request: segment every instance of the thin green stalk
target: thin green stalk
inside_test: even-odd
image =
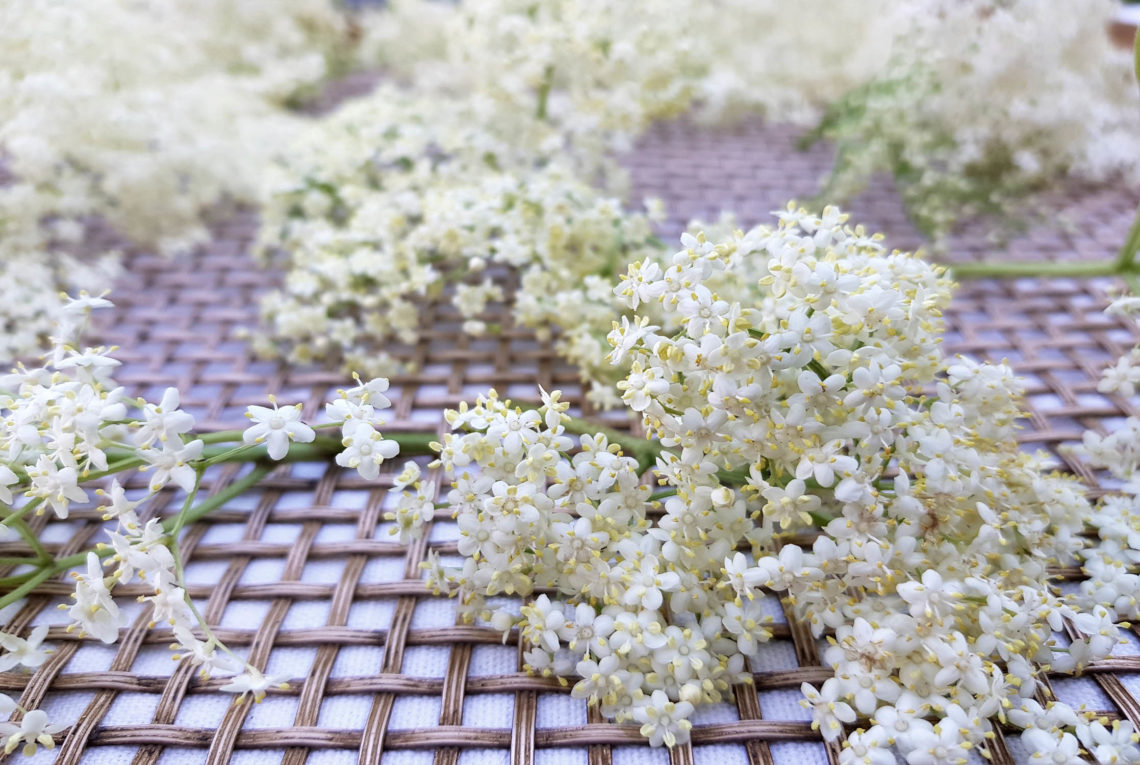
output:
[[[14,521],[13,527],[35,553],[41,564],[52,560],[53,556],[46,550],[33,531],[23,519],[19,518]]]
[[[830,376],[830,372],[825,368],[821,362],[813,358],[813,359],[808,362],[808,368],[812,371],[819,377],[821,381],[825,380]]]
[[[1079,262],[1051,262],[1047,263],[990,261],[955,264],[949,266],[954,277],[964,279],[981,278],[1052,277],[1089,277],[1118,275],[1121,271],[1116,261]]]
[[[809,510],[808,514],[811,518],[814,524],[821,528],[826,527],[836,517]]]
[[[97,480],[114,475],[145,464],[144,460],[133,456],[127,456],[135,454],[133,450],[121,452],[108,450],[107,454],[109,457],[114,456],[120,456],[119,460],[109,464],[106,470],[93,473],[88,473],[81,476],[81,480],[85,482]]]
[[[1140,250],[1140,208],[1138,208],[1136,216],[1134,219],[1127,238],[1120,250],[1117,258],[1115,264],[1119,272],[1127,272],[1133,270],[1136,255],[1138,250]]]
[[[175,522],[168,532],[173,542],[173,546],[177,548],[177,537],[180,532],[185,526],[185,519],[193,506],[193,502],[197,495],[200,489],[203,476],[205,470],[205,466],[201,466],[196,470],[195,481],[192,489],[188,494],[177,516],[175,516]],[[178,573],[181,578],[182,573],[179,569]]]
[[[89,553],[93,552],[100,558],[108,557],[114,553],[112,546],[94,550],[87,550],[57,560],[53,564],[30,574],[0,579],[0,587],[18,584],[17,588],[0,598],[0,609],[18,600],[45,581],[85,562]],[[226,489],[206,499],[186,512],[163,522],[162,527],[166,533],[170,533],[181,521],[183,525],[193,523],[256,485],[274,470],[274,466],[258,466],[249,474],[229,485]]]
[[[1135,296],[1140,296],[1140,278],[1134,273],[1129,273],[1122,277],[1125,282],[1131,291]]]
[[[197,438],[207,445],[240,441],[243,437],[244,430],[225,430],[202,434],[198,434]]]
[[[1140,82],[1140,27],[1138,27],[1137,32],[1134,38],[1134,74],[1137,81]]]
[[[554,67],[548,64],[544,72],[543,79],[538,92],[538,102],[536,110],[536,118],[541,121],[545,121],[547,117],[549,95],[553,84]]]
[[[192,511],[191,505],[193,499],[199,491],[204,469],[200,468],[197,472],[194,488],[181,509],[169,533],[170,537],[169,548],[172,554],[177,584],[183,589],[185,603],[195,617],[208,640],[213,642],[224,651],[232,655],[231,651],[217,638],[191,598],[188,592],[185,579],[184,566],[178,541],[178,535],[185,526]]]
[[[31,500],[21,507],[14,510],[4,518],[0,520],[0,526],[6,526],[14,523],[22,519],[24,515],[38,508],[43,502],[42,498],[38,497]]]
[[[234,434],[240,439],[241,431],[221,431],[201,436],[201,440],[208,442],[199,460],[207,466],[230,462],[255,462],[268,459],[267,448],[264,444],[243,445],[235,447],[220,445],[235,441]],[[344,448],[341,439],[335,436],[318,436],[313,442],[305,444],[292,443],[286,456],[278,462],[284,463],[322,460],[340,452]],[[438,438],[434,433],[385,433],[385,438],[396,441],[401,446],[401,455],[413,456],[434,454],[429,445]],[[119,469],[110,468],[106,471],[83,478],[87,480],[104,477],[131,467],[140,467],[145,463],[140,460],[125,460]]]
[[[165,520],[162,525],[165,532],[169,533],[178,525],[180,518],[183,525],[193,523],[259,483],[276,468],[271,465],[260,465],[247,475],[237,480],[221,492],[207,498],[184,514]]]
[[[259,444],[244,444],[239,446],[230,448],[203,460],[200,464],[202,468],[208,467],[228,461],[232,461],[241,454],[248,454],[253,450],[258,448]]]
[[[44,582],[64,571],[69,567],[59,568],[58,561],[55,566],[51,566],[34,573],[30,577],[0,600],[0,609],[1,609],[22,598]],[[84,561],[86,556],[84,553]]]
[[[610,443],[618,444],[622,449],[624,453],[635,458],[638,462],[640,471],[644,472],[655,463],[663,448],[659,442],[635,436],[601,425],[577,418],[571,418],[563,424],[567,432],[577,435],[597,434],[604,435]]]
[[[42,561],[36,558],[16,557],[4,557],[0,556],[0,566],[40,565]],[[20,575],[21,579],[27,575]]]

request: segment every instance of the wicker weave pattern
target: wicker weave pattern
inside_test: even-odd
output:
[[[35,674],[0,673],[0,691],[19,694],[25,708],[68,709],[75,724],[63,740],[59,762],[239,762],[252,750],[269,750],[258,762],[510,762],[835,763],[838,749],[825,746],[793,701],[801,683],[825,680],[814,641],[802,625],[784,619],[772,597],[776,638],[749,686],[737,687],[737,701],[702,713],[689,744],[668,753],[645,748],[635,726],[613,726],[575,700],[556,681],[522,675],[517,642],[481,626],[452,626],[451,604],[423,589],[418,566],[430,549],[455,558],[456,525],[441,512],[424,541],[408,546],[393,542],[382,519],[391,474],[371,485],[324,463],[283,466],[258,488],[187,531],[181,543],[191,594],[220,638],[258,667],[294,677],[290,691],[273,693],[263,704],[231,706],[218,678],[202,684],[187,665],[167,661],[169,630],[148,627],[148,610],[140,607],[116,648],[107,649],[53,627],[49,637],[60,649]],[[136,393],[154,396],[170,384],[183,391],[183,405],[207,428],[240,426],[245,405],[263,402],[267,391],[314,410],[345,378],[323,370],[290,368],[254,359],[237,330],[255,325],[257,295],[280,276],[259,271],[245,253],[256,221],[241,210],[219,227],[209,250],[173,264],[139,253],[114,296],[118,309],[101,330],[105,342],[121,346],[119,379]],[[1029,380],[1026,443],[1052,449],[1084,430],[1136,411],[1136,404],[1095,392],[1100,366],[1133,344],[1133,331],[1102,314],[1108,282],[1022,280],[1014,283],[973,283],[961,289],[948,320],[947,350],[998,360],[1008,358]],[[831,159],[826,146],[797,154],[792,130],[755,124],[713,133],[680,123],[657,128],[629,160],[636,193],[663,195],[675,218],[663,228],[671,236],[689,216],[713,217],[722,206],[739,211],[742,222],[762,220],[790,196],[808,196]],[[423,311],[424,341],[397,352],[421,370],[393,381],[394,408],[388,428],[441,432],[439,410],[494,386],[504,395],[536,401],[535,385],[560,389],[589,417],[574,370],[503,315],[503,336],[485,341],[464,337],[451,307],[432,304]],[[1079,230],[1037,229],[1013,243],[1008,252],[1025,258],[1108,257],[1123,239],[1135,201],[1114,193],[1077,190],[1068,203]],[[1057,679],[1054,689],[1063,700],[1089,698],[1091,706],[1140,724],[1140,704],[1128,689],[1140,691],[1140,656],[1125,656],[1097,665],[1085,680]],[[890,187],[880,184],[853,204],[853,218],[887,233],[889,245],[910,249],[917,242]],[[4,615],[6,632],[66,620],[50,607],[71,590],[64,580],[43,585],[19,610]],[[47,547],[71,553],[98,539],[100,525],[95,512],[75,512],[72,533]],[[236,465],[213,468],[207,482],[209,493],[222,491],[242,474]],[[961,257],[985,257],[985,241],[962,238],[953,249]],[[160,515],[176,513],[178,498],[164,493],[154,505]],[[995,762],[1023,761],[999,736]],[[1097,478],[1077,463],[1066,460],[1093,487]],[[489,721],[481,712],[493,708],[514,710]]]

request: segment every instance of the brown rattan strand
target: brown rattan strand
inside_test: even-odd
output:
[[[454,523],[439,511],[422,543],[403,545],[387,535],[382,513],[389,505],[390,472],[371,484],[329,465],[282,466],[256,490],[187,530],[180,542],[192,596],[220,638],[260,668],[286,669],[290,688],[270,692],[271,720],[248,703],[224,707],[207,726],[186,715],[198,702],[231,700],[222,677],[203,682],[186,659],[159,673],[150,658],[172,640],[170,630],[138,610],[103,666],[89,664],[102,647],[54,625],[48,635],[57,651],[34,673],[0,672],[0,688],[29,708],[80,698],[60,743],[60,762],[123,762],[123,746],[136,763],[160,763],[168,753],[191,751],[202,762],[221,763],[248,750],[271,750],[287,763],[305,763],[313,752],[336,753],[363,763],[381,762],[385,752],[424,752],[437,763],[456,763],[481,750],[497,751],[499,762],[540,762],[549,749],[574,749],[591,765],[610,765],[626,747],[645,746],[636,726],[609,724],[596,709],[581,709],[579,718],[543,725],[543,704],[569,695],[556,679],[524,675],[516,633],[503,637],[485,626],[418,623],[419,614],[440,599],[422,587],[419,565],[429,552],[455,557]],[[255,358],[241,332],[256,326],[256,300],[282,277],[259,269],[247,253],[257,224],[253,212],[238,210],[218,219],[213,244],[192,256],[169,262],[147,253],[132,252],[98,340],[119,346],[119,379],[136,395],[157,396],[167,385],[180,388],[183,404],[205,428],[241,427],[245,408],[273,393],[315,411],[331,390],[348,382],[341,372],[288,366]],[[1097,476],[1057,447],[1112,419],[1138,413],[1131,402],[1096,392],[1100,367],[1132,346],[1136,334],[1127,326],[1101,313],[1111,281],[1026,280],[964,284],[947,315],[946,350],[1009,363],[1028,380],[1024,443],[1052,451],[1095,490]],[[688,217],[714,218],[722,208],[736,210],[743,224],[764,221],[790,197],[808,198],[833,159],[826,145],[797,153],[795,128],[751,122],[729,130],[701,129],[681,121],[656,127],[628,159],[636,199],[662,195],[673,215],[661,232],[674,237]],[[597,416],[583,400],[576,372],[497,307],[487,318],[504,326],[498,338],[473,339],[459,333],[460,318],[447,304],[427,304],[422,309],[423,340],[415,346],[387,349],[419,370],[393,378],[391,428],[443,432],[438,411],[493,385],[506,395],[537,401],[536,385],[558,390],[587,416]],[[734,719],[697,722],[690,745],[673,750],[672,763],[724,761],[728,746],[750,763],[805,763],[788,742],[815,743],[819,761],[835,763],[837,755],[803,719],[781,711],[773,698],[828,678],[809,630],[791,618],[773,626],[774,642],[788,646],[796,667],[758,669],[721,711]],[[1047,260],[1112,257],[1138,200],[1111,190],[1068,187],[1051,199],[1065,225],[1041,221],[1000,249],[988,244],[984,225],[966,226],[948,247],[948,259],[1004,257]],[[886,233],[889,246],[907,249],[920,244],[889,184],[879,181],[851,205],[852,219]],[[1140,674],[1140,658],[1123,656],[1094,664],[1088,671],[1108,718],[1140,718],[1127,678]],[[24,635],[67,598],[70,581],[45,582],[7,621],[4,630]],[[70,554],[98,541],[102,524],[96,509],[76,509],[71,538],[47,540],[51,552]],[[468,711],[489,695],[510,699],[511,712],[487,727]],[[447,658],[437,672],[414,674],[410,658],[444,646]],[[236,465],[212,469],[203,486],[213,494],[243,475]],[[416,699],[437,699],[439,711],[409,724],[400,706]],[[130,699],[150,699],[154,710],[127,724],[116,708]],[[165,518],[177,512],[176,496],[165,491],[145,511]],[[353,721],[340,718],[338,702],[361,699],[368,712]],[[1016,763],[1005,742],[1014,733],[997,731],[994,762]],[[493,672],[478,668],[489,650],[511,653]],[[328,608],[302,624],[290,620],[294,609]],[[346,659],[355,654],[376,657],[366,671]],[[375,622],[359,616],[382,606],[391,610]],[[232,620],[254,607],[259,618],[250,624]],[[147,591],[124,585],[124,601]],[[1065,698],[1066,684],[1058,680],[1049,692]],[[309,575],[332,565],[336,576]],[[0,556],[20,549],[4,544]]]

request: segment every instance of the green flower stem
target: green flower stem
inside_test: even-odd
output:
[[[0,579],[0,588],[18,584],[15,589],[0,598],[0,608],[7,606],[23,597],[40,584],[76,566],[82,565],[91,551],[102,559],[115,553],[112,547],[104,547],[99,549],[82,552],[56,560],[53,564],[37,571],[22,575]],[[181,528],[198,520],[256,485],[275,469],[272,465],[259,465],[249,474],[239,479],[217,494],[206,499],[189,510],[163,522],[162,527],[166,533],[171,533],[176,527]]]
[[[1056,277],[1071,276],[1075,277],[1118,276],[1125,280],[1135,295],[1140,295],[1140,279],[1136,278],[1140,270],[1135,262],[1140,246],[1140,209],[1138,209],[1128,235],[1117,256],[1113,261],[1061,263],[987,262],[958,264],[949,266],[952,273],[956,278],[999,278],[1029,276]],[[1134,74],[1140,84],[1140,29],[1138,29],[1134,42]]]
[[[1138,82],[1140,82],[1140,28],[1138,28],[1134,40],[1134,74]]]
[[[242,440],[244,431],[242,430],[228,430],[224,431],[219,431],[197,435],[197,439],[208,445],[213,444],[236,442]]]
[[[1124,276],[1123,279],[1131,291],[1135,296],[1140,296],[1140,276],[1134,273],[1131,273]]]
[[[813,359],[808,362],[808,368],[812,371],[819,377],[821,381],[826,380],[831,374],[821,362],[813,358]]]
[[[134,456],[134,451],[121,450],[123,451],[109,449],[106,453],[108,457],[118,457],[117,461],[108,464],[107,470],[81,475],[81,481],[92,481],[117,474],[125,471],[145,464],[143,460]]]
[[[186,519],[193,506],[194,499],[196,498],[201,486],[201,482],[205,471],[204,464],[196,470],[195,482],[177,516],[175,516],[174,523],[167,532],[172,539],[172,550],[177,556],[177,537],[186,524]],[[181,584],[183,573],[179,565],[175,568]]]
[[[43,561],[36,558],[14,557],[0,557],[0,566],[12,566],[31,565],[35,566],[43,563]]]
[[[67,570],[70,566],[61,566],[58,560],[56,564],[30,573],[29,577],[13,590],[0,599],[0,609],[1,609],[22,598],[47,580]],[[82,563],[86,558],[86,552],[83,557],[76,565]],[[0,582],[5,583],[15,577],[10,577]]]
[[[566,432],[577,435],[597,434],[604,435],[610,443],[618,444],[622,449],[624,453],[635,458],[638,462],[640,471],[645,472],[655,463],[663,448],[659,442],[636,436],[623,432],[579,418],[571,418],[563,421]]]
[[[1140,248],[1140,209],[1138,209],[1127,238],[1118,255],[1115,265],[1120,272],[1135,271],[1135,259],[1137,252]],[[1140,48],[1137,53],[1140,54]]]
[[[259,448],[257,444],[245,444],[227,449],[220,452],[203,460],[199,464],[200,468],[204,469],[213,465],[235,460],[240,455],[249,455],[253,450]]]
[[[241,439],[241,431],[220,431],[199,436],[207,445],[203,450],[200,460],[190,464],[209,466],[230,462],[256,462],[268,459],[267,448],[262,444],[240,445],[236,447],[227,445]],[[342,439],[335,436],[318,436],[313,442],[305,444],[291,443],[288,454],[279,462],[320,461],[343,451]],[[400,454],[404,456],[415,456],[432,455],[431,443],[437,440],[435,433],[407,432],[403,433],[384,433],[385,438],[400,443]],[[140,467],[146,463],[140,460],[125,460],[115,464],[118,468],[85,477],[84,481],[108,476],[131,467]],[[120,457],[131,452],[107,452]]]
[[[198,492],[205,469],[204,465],[197,470],[195,484],[192,492],[188,496],[175,521],[169,532],[169,538],[168,547],[172,554],[177,584],[182,587],[186,604],[196,619],[206,638],[228,654],[233,655],[232,651],[217,638],[189,595],[185,579],[184,567],[178,542],[178,536],[180,532],[190,520],[191,515],[194,511],[192,503]]]
[[[813,522],[818,528],[822,529],[828,525],[831,521],[835,519],[835,516],[825,514],[814,511],[809,511],[808,514],[811,518]]]
[[[35,553],[38,559],[41,564],[49,562],[54,558],[44,547],[30,527],[22,518],[18,518],[13,522],[12,526]]]
[[[1119,261],[1075,262],[1048,262],[1044,263],[1026,262],[975,262],[950,265],[949,267],[954,277],[963,279],[984,278],[1051,277],[1089,277],[1122,275],[1132,268],[1121,268]]]
[[[536,111],[536,118],[540,121],[545,121],[547,117],[549,95],[553,84],[554,67],[548,64],[544,71],[543,80],[539,87],[538,94],[538,101]]]
[[[0,520],[0,526],[5,526],[13,524],[21,520],[24,515],[37,509],[43,502],[42,498],[38,497],[31,500],[21,507],[14,510],[4,518]]]

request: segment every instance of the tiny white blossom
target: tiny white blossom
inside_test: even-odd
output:
[[[42,646],[43,641],[48,631],[48,625],[41,625],[34,628],[31,633],[26,639],[7,633],[0,633],[0,646],[6,652],[0,656],[0,671],[7,671],[17,666],[26,667],[32,669],[42,666],[51,650]]]
[[[294,405],[279,407],[271,397],[273,408],[250,405],[246,414],[254,423],[243,432],[243,442],[247,444],[266,443],[269,459],[279,460],[285,457],[288,452],[290,440],[299,443],[311,443],[315,438],[315,431],[301,420],[301,405]]]
[[[276,688],[284,690],[288,689],[289,685],[286,681],[289,676],[284,674],[278,674],[267,676],[252,666],[247,666],[242,673],[232,678],[230,682],[222,686],[219,690],[238,694],[235,703],[240,703],[248,693],[253,696],[255,703],[260,703],[265,697],[269,689]]]
[[[55,748],[54,735],[66,729],[67,726],[49,723],[46,712],[37,709],[28,711],[20,722],[17,730],[9,735],[4,747],[5,754],[10,754],[18,748],[23,743],[22,753],[29,757],[36,753],[38,746],[42,746],[50,750]]]

